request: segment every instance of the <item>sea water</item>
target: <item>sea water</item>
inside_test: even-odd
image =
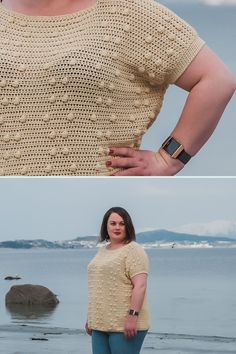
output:
[[[148,295],[150,307],[152,325],[151,330],[155,332],[177,333],[212,336],[223,336],[234,337],[236,325],[236,249],[150,249],[146,250],[149,257],[150,267],[148,286]],[[87,314],[87,266],[97,250],[95,249],[59,250],[38,249],[34,250],[12,250],[0,249],[0,325],[21,324],[28,324],[52,327],[59,327],[83,330]],[[60,303],[54,310],[34,312],[26,309],[6,309],[4,300],[5,295],[13,284],[40,284],[48,287],[57,295]],[[9,281],[2,279],[7,275],[14,275],[17,273],[23,278],[19,280]]]

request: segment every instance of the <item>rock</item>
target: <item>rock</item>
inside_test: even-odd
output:
[[[35,305],[56,306],[59,302],[59,300],[58,300],[56,295],[46,287],[40,285],[24,284],[22,285],[15,285],[11,287],[5,298],[6,305],[11,304]]]
[[[9,303],[5,305],[8,312],[9,312],[13,320],[17,319],[18,320],[22,321],[26,320],[35,321],[41,319],[47,318],[52,315],[55,310],[56,306],[56,305],[35,305],[15,304]]]
[[[18,276],[17,276],[7,276],[3,279],[6,280],[17,280],[22,278]]]
[[[31,340],[35,340],[44,341],[48,341],[48,339],[46,338],[37,338],[33,337],[32,339],[31,337]]]

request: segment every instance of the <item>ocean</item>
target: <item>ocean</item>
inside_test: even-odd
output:
[[[0,249],[0,332],[1,346],[4,350],[3,354],[38,354],[55,352],[90,354],[90,339],[85,335],[84,326],[86,320],[87,304],[87,265],[95,253],[96,249],[58,250],[37,249],[31,250],[20,250]],[[212,248],[214,249],[150,249],[146,250],[149,257],[150,265],[148,294],[152,325],[144,347],[144,353],[158,353],[162,348],[167,354],[174,353],[212,353],[228,354],[236,352],[236,283],[235,279],[236,263],[236,249]],[[60,302],[54,311],[50,311],[15,308],[9,310],[5,306],[5,295],[12,284],[27,284],[27,283],[47,286],[57,295]],[[48,333],[50,341],[37,343],[32,350],[32,344],[28,342],[33,336],[46,338],[44,333]],[[6,275],[19,275],[23,279],[12,281],[7,281],[3,279]],[[59,334],[63,335],[63,344],[59,344]],[[77,349],[84,346],[83,352]]]

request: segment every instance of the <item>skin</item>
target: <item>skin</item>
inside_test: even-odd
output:
[[[123,218],[117,213],[112,213],[108,219],[107,225],[107,229],[110,240],[110,244],[106,247],[109,249],[116,249],[124,246],[126,233],[125,232],[125,226]],[[139,312],[142,307],[143,302],[146,289],[147,285],[147,274],[141,273],[131,278],[131,280],[133,287],[131,298],[130,307],[131,308]],[[138,316],[132,316],[128,315],[125,322],[124,327],[124,335],[129,338],[134,337],[137,333],[137,324]],[[85,328],[88,335],[92,335],[92,330],[88,327],[88,323],[86,322]]]
[[[2,0],[2,4],[9,9],[17,12],[21,12],[28,15],[51,16],[62,15],[79,11],[87,8],[95,4],[97,0],[79,0],[81,1],[75,0]]]

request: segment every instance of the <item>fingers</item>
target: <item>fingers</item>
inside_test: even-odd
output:
[[[137,151],[133,149],[128,147],[115,147],[113,148],[114,147],[110,148],[109,153],[110,156],[119,156],[130,157],[134,157],[136,152]]]
[[[137,330],[136,319],[132,318],[133,319],[128,318],[125,325],[124,330],[124,335],[128,338],[134,337],[137,333]],[[135,322],[135,323],[133,322],[134,320]]]
[[[113,159],[106,162],[107,167],[120,168],[129,168],[137,166],[137,162],[135,158],[127,158],[122,157],[122,158]]]
[[[139,176],[144,175],[147,167],[147,164],[145,160],[144,161],[140,155],[138,158],[126,158],[122,157],[115,159],[110,160],[107,162],[107,166],[113,168],[118,168],[122,169],[122,170],[111,175],[116,176]]]
[[[131,148],[125,147],[119,148],[111,148],[110,152],[110,156],[114,157],[107,161],[106,162],[106,166],[112,168],[116,169],[120,169],[121,171],[111,173],[110,175],[115,176],[140,176],[165,175],[165,171],[162,172],[162,164],[158,161],[156,156],[154,152],[146,150],[136,150]]]
[[[92,334],[92,330],[88,327],[88,323],[86,321],[85,329],[87,334],[91,336]]]
[[[135,330],[126,330],[124,333],[126,337],[130,338],[134,337],[137,333],[137,331]]]

